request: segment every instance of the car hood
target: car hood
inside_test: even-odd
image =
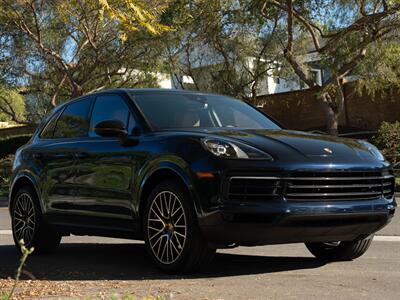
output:
[[[246,144],[267,152],[275,157],[279,157],[290,154],[296,154],[305,157],[344,157],[353,160],[377,160],[375,156],[369,152],[366,146],[356,140],[345,138],[341,138],[333,136],[286,130],[240,130],[234,129],[230,130],[212,129],[207,129],[207,133],[215,136],[237,140]]]

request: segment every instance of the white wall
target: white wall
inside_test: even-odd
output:
[[[171,75],[163,73],[156,73],[155,75],[157,78],[157,82],[160,88],[170,89],[174,88],[172,80]]]

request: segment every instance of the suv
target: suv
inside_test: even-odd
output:
[[[325,260],[351,260],[363,254],[371,243],[373,234],[387,224],[394,214],[395,208],[393,172],[389,164],[375,147],[367,142],[286,130],[260,110],[242,101],[224,96],[194,92],[152,89],[117,89],[87,95],[60,105],[40,125],[29,142],[18,150],[14,161],[9,200],[14,240],[16,244],[22,239],[28,247],[34,246],[37,253],[52,252],[59,246],[62,235],[93,235],[144,240],[150,256],[157,266],[168,272],[188,272],[196,270],[210,262],[217,248],[303,242],[316,257]]]

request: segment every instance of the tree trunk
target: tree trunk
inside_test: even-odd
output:
[[[325,92],[322,93],[321,97],[325,107],[327,131],[329,135],[338,135],[339,131],[338,132],[339,120],[340,116],[344,109],[344,100],[343,83],[341,79],[337,79],[333,85],[325,87]]]
[[[339,132],[338,133],[339,118],[340,114],[332,107],[328,104],[324,104],[326,105],[325,109],[327,118],[326,123],[327,121],[326,127],[327,125],[327,130],[328,134],[337,136]]]

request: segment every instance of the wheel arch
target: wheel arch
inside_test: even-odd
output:
[[[168,163],[160,164],[157,168],[153,169],[145,176],[140,185],[138,197],[138,215],[140,219],[142,218],[146,205],[148,198],[151,192],[156,185],[167,179],[177,180],[185,188],[192,200],[194,205],[195,210],[197,215],[200,216],[202,211],[198,198],[193,185],[193,182],[189,174],[180,167],[174,164]]]
[[[30,173],[25,173],[25,172],[16,176],[12,182],[10,186],[8,200],[9,198],[9,208],[10,212],[11,210],[15,196],[19,189],[24,186],[28,186],[32,187],[35,192],[40,205],[41,210],[43,211],[42,203],[41,203],[39,195],[40,195],[36,184],[36,181]]]

